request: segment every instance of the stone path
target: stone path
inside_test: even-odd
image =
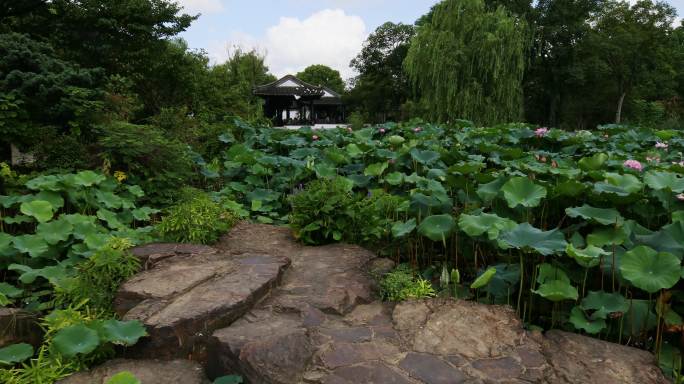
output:
[[[146,325],[151,336],[127,353],[133,357],[189,358],[201,363],[210,378],[238,372],[251,384],[282,384],[305,383],[334,384],[379,383],[436,384],[469,383],[667,383],[650,353],[577,335],[554,331],[544,334],[526,332],[511,308],[444,299],[406,302],[394,305],[377,301],[369,269],[388,269],[388,261],[375,259],[372,253],[359,247],[344,245],[305,247],[296,243],[286,229],[263,225],[239,224],[214,247],[160,244],[137,248],[134,252],[146,262],[147,269],[125,284],[117,297],[116,308],[127,319],[140,319]]]

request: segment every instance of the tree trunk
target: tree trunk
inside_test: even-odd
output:
[[[625,97],[626,97],[626,92],[623,92],[620,97],[617,108],[615,119],[615,124],[620,124],[621,122],[622,109]]]

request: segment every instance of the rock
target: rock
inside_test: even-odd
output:
[[[380,362],[370,362],[351,367],[344,367],[337,370],[331,375],[324,379],[323,383],[328,384],[357,384],[361,383],[368,384],[410,384],[415,382],[409,380],[405,375],[395,370]]]
[[[399,363],[399,367],[406,371],[413,377],[427,383],[436,384],[455,384],[465,382],[468,378],[465,374],[458,369],[448,364],[443,360],[431,354],[414,353],[410,353]]]
[[[131,372],[141,383],[148,384],[208,384],[209,382],[205,376],[202,368],[199,364],[185,360],[174,360],[170,361],[152,360],[130,360],[116,359],[108,362],[100,366],[87,371],[75,374],[58,382],[58,384],[105,384],[114,375],[120,372],[125,371]]]
[[[11,308],[0,308],[0,348],[17,343],[27,343],[37,347],[41,344],[43,332],[38,323],[38,317],[33,313],[19,309]]]
[[[562,383],[600,383],[661,384],[669,383],[656,364],[654,356],[649,352],[580,335],[558,331],[550,331],[545,334],[543,345],[543,352],[552,367],[553,372],[550,381]]]
[[[377,278],[381,277],[390,272],[395,268],[396,264],[393,260],[385,258],[378,258],[371,260],[368,266],[368,270],[371,275],[372,276]]]
[[[143,340],[134,349],[134,353],[166,358],[193,356],[196,360],[203,360],[204,349],[195,345],[215,330],[228,325],[250,310],[252,306],[265,297],[276,284],[289,264],[289,259],[279,256],[245,253],[237,255],[216,250],[211,251],[202,247],[194,248],[173,247],[168,244],[151,247],[159,251],[159,246],[163,249],[181,249],[188,251],[195,249],[203,253],[193,254],[178,254],[157,262],[150,269],[140,273],[121,286],[115,301],[115,311],[126,320],[139,319],[147,328],[150,337]]]
[[[158,262],[164,259],[180,255],[185,255],[212,254],[217,252],[217,250],[211,247],[204,245],[165,243],[153,243],[132,248],[131,251],[133,255],[141,259],[142,262],[146,269],[152,266]]]
[[[473,359],[496,357],[508,354],[525,341],[526,337],[522,324],[513,311],[509,307],[482,305],[472,302],[436,299],[423,302],[413,301],[401,303],[395,309],[393,318],[398,330],[402,331],[405,339],[414,351],[446,355],[458,354]]]

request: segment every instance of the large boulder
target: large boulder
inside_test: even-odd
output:
[[[132,360],[116,359],[87,371],[75,374],[58,382],[58,384],[106,384],[109,379],[116,374],[125,371],[132,373],[142,384],[207,384],[209,383],[200,365],[191,361],[183,360],[162,361],[160,360]]]

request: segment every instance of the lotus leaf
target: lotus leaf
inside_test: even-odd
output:
[[[416,219],[412,218],[406,222],[398,222],[393,224],[392,229],[392,233],[395,238],[399,238],[407,235],[411,233],[416,227]]]
[[[25,215],[35,218],[40,223],[46,222],[52,219],[53,215],[53,207],[51,203],[47,201],[43,200],[32,200],[34,201],[26,202],[22,203],[20,207],[20,211]]]
[[[42,236],[38,235],[19,235],[21,236],[16,236],[12,239],[13,243],[15,249],[21,253],[27,253],[30,257],[34,258],[39,257],[48,251],[48,244]]]
[[[22,362],[27,359],[33,356],[34,352],[33,348],[30,344],[22,343],[17,344],[13,344],[0,349],[0,365],[11,365]]]
[[[592,268],[599,265],[602,257],[610,254],[597,246],[589,245],[583,249],[574,248],[573,244],[569,243],[566,248],[566,253],[576,261],[579,265],[585,268]]]
[[[489,284],[492,279],[496,274],[497,273],[497,269],[493,267],[490,267],[484,272],[471,284],[470,288],[473,289],[478,289],[485,286]]]
[[[565,211],[567,215],[574,218],[579,217],[597,222],[604,225],[615,225],[619,226],[624,223],[624,219],[616,209],[595,208],[586,204],[580,207],[568,208]]]
[[[102,322],[102,333],[101,338],[105,341],[126,346],[132,346],[142,337],[147,335],[145,328],[140,321],[135,320],[127,321],[121,321],[114,319],[110,319]]]
[[[532,226],[528,223],[522,223],[512,230],[504,232],[500,237],[503,242],[517,249],[533,249],[543,255],[547,256],[555,253],[559,253],[565,250],[567,243],[562,233],[556,229],[549,231],[542,231]]]
[[[426,150],[420,150],[415,148],[410,151],[411,156],[414,160],[422,164],[430,164],[434,162],[440,158],[440,154],[437,152]]]
[[[498,239],[500,233],[514,229],[517,225],[517,223],[509,219],[500,217],[495,214],[482,213],[478,215],[472,215],[462,214],[459,218],[458,222],[459,228],[472,237],[480,236],[486,232],[490,240]]]
[[[569,321],[575,328],[579,330],[583,330],[589,334],[596,334],[600,332],[605,329],[607,325],[605,319],[601,318],[591,320],[593,319],[588,318],[580,306],[575,306],[571,311]]]
[[[560,280],[547,280],[546,282],[540,285],[538,289],[533,292],[551,301],[556,302],[566,300],[577,300],[579,294],[576,288],[571,285],[568,281]]]
[[[601,169],[606,161],[608,160],[609,156],[604,153],[599,153],[589,157],[585,157],[579,160],[578,164],[581,169],[587,171],[593,171]]]
[[[131,372],[125,371],[117,373],[110,378],[105,384],[141,384],[140,380],[138,380]]]
[[[60,218],[60,219],[47,223],[42,223],[37,226],[36,234],[44,239],[47,244],[54,245],[60,242],[68,240],[74,229],[73,225],[66,220]]]
[[[655,250],[646,246],[639,246],[623,254],[621,262],[620,269],[623,277],[637,287],[650,293],[654,293],[662,289],[668,289],[675,285],[680,279],[682,269],[680,260],[675,256],[670,253],[664,252],[659,253]]]
[[[88,170],[82,171],[76,174],[73,179],[74,184],[79,186],[88,187],[99,184],[107,179],[104,175]]]
[[[442,215],[434,215],[423,220],[418,228],[418,232],[422,235],[427,237],[433,241],[445,241],[446,237],[449,236],[455,227],[455,222],[452,216],[447,214]]]
[[[661,190],[665,189],[669,190],[673,192],[684,192],[684,178],[672,172],[652,172],[645,173],[644,182],[651,188],[655,190]]]
[[[606,314],[617,313],[624,313],[628,311],[629,307],[629,303],[626,298],[619,293],[607,293],[603,291],[590,291],[582,301],[581,304],[582,309],[587,310],[592,310],[606,318]]]
[[[526,177],[514,177],[504,184],[501,189],[507,202],[509,207],[514,208],[518,206],[522,206],[530,208],[538,206],[543,198],[547,196],[547,189],[534,183]]]
[[[382,162],[380,163],[375,163],[367,166],[364,172],[364,175],[369,176],[379,176],[383,174],[384,172],[388,167],[388,162]]]
[[[100,345],[100,340],[96,331],[81,324],[75,324],[67,327],[58,331],[54,336],[52,345],[55,347],[56,351],[65,357],[70,358],[80,354],[87,354],[92,352]]]

